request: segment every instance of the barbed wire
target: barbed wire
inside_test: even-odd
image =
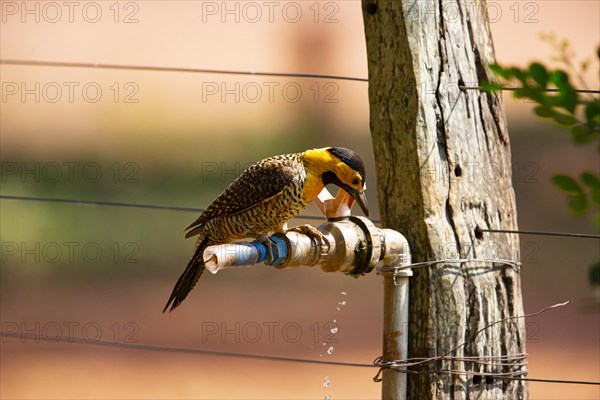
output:
[[[320,79],[326,79],[347,81],[362,82],[368,83],[368,78],[354,77],[339,75],[308,73],[266,72],[254,71],[232,70],[199,68],[183,67],[173,67],[151,66],[121,64],[101,63],[52,61],[17,59],[0,59],[0,64],[8,65],[29,66],[54,67],[81,68],[103,69],[126,70],[140,71],[163,72],[196,73],[250,76],[259,76],[285,78]],[[456,85],[460,90],[473,90],[486,91],[487,88],[480,86]],[[493,89],[501,91],[513,91],[526,90],[523,88],[501,86]],[[584,93],[600,94],[600,90],[584,89],[574,89],[575,92]],[[551,88],[539,88],[544,92],[559,92],[559,89]]]

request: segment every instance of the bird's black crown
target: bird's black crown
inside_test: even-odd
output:
[[[361,158],[355,153],[353,151],[346,148],[336,147],[333,147],[326,150],[334,155],[351,168],[359,173],[364,181],[365,179],[365,167],[363,162]]]

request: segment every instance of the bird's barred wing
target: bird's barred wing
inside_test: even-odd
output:
[[[189,237],[199,233],[201,227],[205,222],[222,215],[233,215],[248,210],[277,195],[297,179],[303,179],[301,172],[304,167],[294,160],[273,157],[254,164],[247,169],[222,192],[199,217],[199,218],[186,229],[194,228],[185,235]]]

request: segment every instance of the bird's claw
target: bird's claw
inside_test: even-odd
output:
[[[291,231],[299,233],[304,234],[312,238],[316,238],[320,240],[324,244],[328,247],[326,253],[330,251],[331,245],[329,241],[325,235],[312,225],[306,224],[287,229]]]
[[[260,243],[264,244],[267,250],[268,258],[268,263],[269,265],[273,263],[274,259],[273,250],[273,248],[275,245],[270,239],[267,235],[265,235],[257,238],[257,239]]]

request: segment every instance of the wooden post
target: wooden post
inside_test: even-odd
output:
[[[487,67],[494,58],[485,2],[473,2],[442,0],[362,0],[368,56],[371,126],[376,163],[379,206],[384,226],[400,231],[409,241],[413,262],[462,258],[520,260],[518,236],[513,234],[486,233],[485,229],[517,229],[515,201],[512,185],[509,140],[501,97],[474,90],[461,90],[460,86],[478,86],[492,76]],[[477,261],[466,263],[442,263],[415,270],[410,287],[409,357],[433,357],[443,355],[466,341],[467,345],[457,349],[451,356],[495,357],[525,353],[525,328],[523,319],[510,319],[487,329],[473,338],[476,331],[495,321],[523,314],[519,271],[509,265]],[[448,370],[496,373],[505,371],[505,367],[466,362],[462,359],[445,359],[426,366],[421,374],[410,374],[408,378],[408,399],[522,399],[527,397],[527,387],[524,381],[461,374],[431,373],[435,370]]]

